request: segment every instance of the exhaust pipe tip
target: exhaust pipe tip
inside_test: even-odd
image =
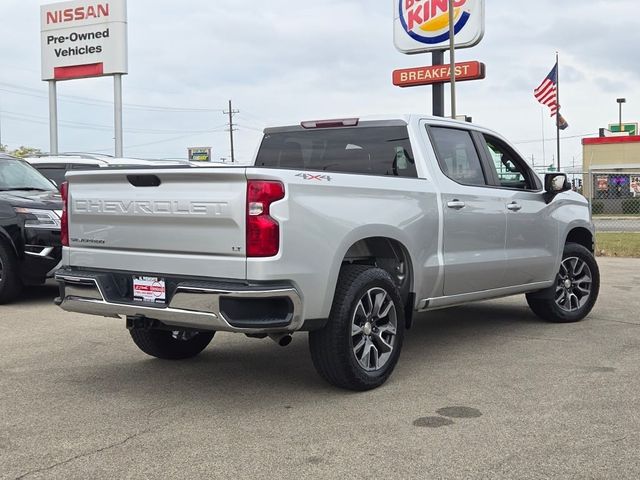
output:
[[[281,347],[285,347],[289,345],[291,343],[292,339],[292,335],[287,333],[283,334],[270,334],[269,337],[270,338]]]

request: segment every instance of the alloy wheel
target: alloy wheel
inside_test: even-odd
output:
[[[590,298],[592,286],[592,273],[589,267],[585,261],[577,257],[570,257],[563,260],[557,279],[555,298],[556,304],[563,310],[569,312],[573,312],[584,306]]]
[[[351,325],[351,334],[353,354],[361,367],[368,372],[375,372],[384,367],[391,357],[396,343],[397,323],[397,317],[396,306],[392,298],[384,289],[377,287],[368,290],[360,299],[353,314]]]

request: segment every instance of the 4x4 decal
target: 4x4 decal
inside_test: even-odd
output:
[[[304,180],[317,181],[325,181],[330,182],[331,180],[331,176],[319,174],[298,173],[295,177],[300,177],[304,179]]]

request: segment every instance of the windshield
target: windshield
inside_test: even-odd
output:
[[[24,162],[19,160],[9,159],[0,159],[0,191],[15,190],[34,190],[51,191],[55,190],[54,185],[50,182],[36,170],[32,167]]]

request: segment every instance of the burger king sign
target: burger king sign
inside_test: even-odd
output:
[[[394,42],[397,49],[403,53],[410,54],[449,49],[449,0],[394,0]],[[455,41],[456,48],[469,48],[480,42],[484,34],[484,0],[453,0]]]

